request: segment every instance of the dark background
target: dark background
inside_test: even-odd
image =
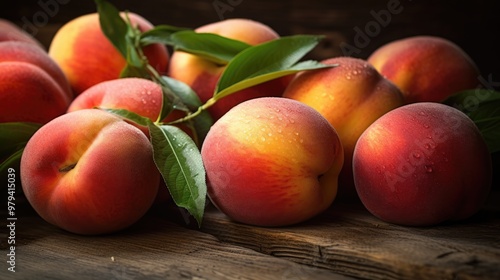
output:
[[[181,1],[164,0],[120,1],[109,1],[122,10],[128,10],[142,15],[154,24],[166,24],[194,28],[201,25],[227,18],[244,17],[260,21],[272,27],[281,35],[304,34],[321,34],[326,36],[322,43],[310,53],[310,58],[319,59],[342,55],[341,44],[355,46],[356,27],[364,31],[367,26],[376,22],[373,14],[388,9],[388,5],[397,5],[402,12],[392,15],[385,27],[378,23],[379,29],[373,29],[373,36],[368,36],[368,43],[350,56],[366,58],[378,47],[392,40],[415,35],[432,35],[441,36],[453,41],[463,48],[477,64],[486,80],[491,75],[491,81],[500,81],[500,59],[498,41],[500,33],[500,25],[496,19],[499,10],[495,6],[495,1],[456,1],[444,3],[436,1],[422,0],[371,0],[367,1],[299,0],[284,1],[242,0],[215,0]],[[0,17],[13,21],[31,33],[47,47],[53,35],[62,24],[80,15],[96,12],[95,2],[91,0],[33,0],[31,1],[9,1],[8,7],[4,1],[0,13]]]

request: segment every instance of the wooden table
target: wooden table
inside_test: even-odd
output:
[[[450,223],[433,227],[418,228],[397,226],[382,222],[370,214],[358,203],[347,203],[337,202],[325,213],[309,221],[296,226],[276,228],[263,228],[239,224],[231,221],[221,213],[209,205],[201,229],[183,220],[177,209],[170,207],[155,207],[133,227],[118,233],[104,236],[82,236],[68,233],[46,223],[34,213],[26,202],[18,206],[16,229],[16,273],[8,272],[6,262],[2,261],[0,279],[247,279],[485,279],[500,279],[500,208],[496,206],[500,200],[495,193],[487,207],[471,219],[458,223]],[[5,260],[9,248],[2,236],[0,247]]]

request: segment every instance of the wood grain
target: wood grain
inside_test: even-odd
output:
[[[470,220],[459,223],[451,223],[439,226],[422,228],[405,227],[384,223],[370,214],[359,204],[340,204],[335,205],[325,213],[310,221],[293,227],[277,228],[259,228],[233,222],[213,208],[207,212],[202,230],[217,237],[221,241],[252,249],[256,251],[308,265],[326,269],[346,275],[364,279],[500,279],[500,216],[498,211],[483,211]]]
[[[102,236],[83,236],[69,233],[48,224],[32,212],[18,215],[16,234],[16,273],[8,272],[5,261],[0,266],[0,279],[291,279],[351,279],[331,271],[303,265],[281,258],[277,258],[248,249],[222,242],[209,234],[179,226],[168,219],[168,216],[158,214],[153,211],[145,216],[139,223],[120,233]],[[0,247],[5,260],[6,240],[2,237]]]

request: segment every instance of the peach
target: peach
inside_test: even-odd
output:
[[[125,109],[150,119],[153,122],[157,120],[161,110],[163,94],[160,86],[153,81],[141,78],[121,78],[102,82],[87,89],[74,99],[68,108],[68,112],[99,107],[109,109]],[[173,111],[164,121],[176,120],[186,114],[180,111]],[[148,127],[136,126],[140,129],[149,137]],[[178,126],[188,133],[191,133],[187,127],[183,125]]]
[[[342,142],[345,156],[344,166],[340,176],[339,196],[346,198],[354,198],[356,194],[354,187],[354,181],[352,177],[352,155],[357,140],[364,130],[375,120],[387,112],[402,105],[403,101],[402,94],[396,86],[384,78],[368,63],[361,59],[346,57],[337,57],[321,61],[326,64],[338,64],[336,67],[304,72],[299,73],[291,82],[282,96],[297,100],[314,108],[325,117],[336,130]]]
[[[448,221],[465,219],[475,214],[483,205],[491,189],[492,171],[491,157],[486,145],[477,127],[467,116],[457,109],[436,102],[419,102],[400,107],[389,112],[370,125],[358,140],[354,151],[353,166],[356,189],[362,202],[371,213],[383,220],[395,224],[415,226],[428,226]]]
[[[81,16],[72,20],[64,25],[58,30],[49,47],[49,54],[60,66],[68,78],[75,95],[79,95],[83,91],[96,84],[105,81],[119,78],[121,72],[126,65],[126,61],[120,53],[105,36],[100,28],[99,17],[96,13]],[[149,62],[158,72],[162,73],[166,72],[169,59],[169,55],[165,46],[160,44],[153,44],[145,47],[143,50]],[[138,26],[141,31],[146,31],[152,29],[153,25],[148,21],[139,15],[132,13],[127,13],[132,23]]]
[[[207,175],[208,195],[215,206],[233,220],[243,223],[260,226],[285,226],[305,221],[320,213],[330,206],[336,197],[338,176],[343,164],[343,149],[339,138],[335,130],[324,117],[307,105],[290,99],[275,97],[263,97],[249,100],[235,106],[212,126],[203,144],[201,152]]]
[[[6,62],[0,62],[0,74],[3,78],[0,82],[0,105],[1,111],[0,118],[0,122],[32,122],[44,124],[57,117],[65,113],[71,101],[68,95],[52,77],[39,67],[31,63],[15,61],[8,61]]]
[[[7,41],[5,42],[0,42],[0,62],[17,61],[30,63],[39,67],[52,77],[66,94],[72,101],[73,95],[68,80],[57,63],[42,49],[30,43],[14,41]]]
[[[141,218],[151,206],[157,194],[160,177],[158,170],[153,161],[152,147],[147,137],[137,128],[128,124],[112,114],[97,109],[88,109],[65,114],[51,121],[39,129],[27,143],[21,159],[21,180],[23,191],[27,199],[37,213],[48,222],[70,232],[81,234],[102,234],[115,232],[130,226]]]
[[[43,45],[36,39],[28,33],[12,22],[8,20],[2,19],[0,17],[0,42],[9,41],[16,41],[28,43],[40,48],[44,49]]]
[[[198,95],[203,103],[204,103],[213,96],[217,82],[225,68],[225,65],[220,65],[200,57],[180,51],[175,51],[172,55],[169,67],[169,76],[188,84]],[[236,19],[229,19],[205,25],[198,28],[194,31],[201,33],[212,33],[229,38],[242,41],[251,45],[255,45],[279,38],[278,34],[268,26],[252,20],[238,18]],[[229,109],[242,102],[253,98],[271,96],[281,96],[290,79],[289,77],[283,77],[249,88],[243,90],[223,98],[207,109],[214,120],[218,119],[228,111]]]
[[[371,54],[368,60],[380,73],[399,87],[404,95],[406,103],[427,101],[440,102],[453,94],[463,90],[476,88],[479,84],[478,78],[480,74],[476,65],[469,55],[456,44],[444,38],[431,36],[414,36],[390,42],[380,47]]]

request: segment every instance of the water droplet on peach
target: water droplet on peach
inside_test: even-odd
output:
[[[432,166],[428,165],[425,165],[425,169],[427,173],[429,173],[433,172],[433,170]]]

